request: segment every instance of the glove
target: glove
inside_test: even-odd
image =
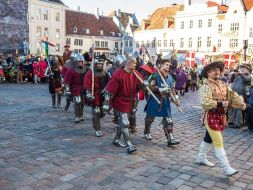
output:
[[[165,88],[159,88],[159,92],[163,95],[167,95],[170,91],[168,90],[171,90],[167,87],[163,87]]]
[[[145,81],[144,79],[143,84],[145,87],[149,86],[149,82],[146,80]]]
[[[88,92],[87,90],[86,95],[87,100],[92,101],[96,100],[95,99],[94,95],[93,97],[92,95],[89,90]]]

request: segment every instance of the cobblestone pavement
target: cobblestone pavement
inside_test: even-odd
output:
[[[85,122],[78,124],[73,124],[73,106],[69,111],[64,113],[61,109],[54,109],[50,107],[51,102],[48,92],[47,85],[40,85],[26,84],[22,85],[10,84],[0,84],[0,93],[0,189],[20,189],[24,190],[35,189],[53,189],[57,190],[74,189],[172,189],[235,189],[253,189],[253,135],[245,129],[226,129],[224,133],[225,145],[231,165],[240,170],[240,173],[232,177],[224,176],[222,170],[217,167],[211,168],[194,164],[200,142],[204,135],[204,130],[199,126],[200,110],[197,93],[189,93],[181,100],[185,111],[182,115],[173,107],[175,126],[175,136],[182,141],[178,147],[167,147],[166,142],[159,119],[156,120],[151,130],[153,141],[146,141],[143,137],[143,126],[144,122],[143,103],[139,104],[138,119],[138,132],[130,137],[139,150],[131,155],[127,154],[125,149],[113,146],[111,142],[113,138],[115,125],[111,122],[112,116],[108,116],[102,119],[104,137],[96,138],[91,125],[91,116],[89,108],[85,108]],[[210,160],[215,161],[212,150],[209,154]]]

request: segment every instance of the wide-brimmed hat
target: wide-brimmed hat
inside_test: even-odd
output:
[[[250,74],[252,71],[252,66],[250,64],[244,63],[244,64],[240,66],[240,68],[243,67],[249,70]]]
[[[208,71],[211,69],[215,68],[219,68],[221,72],[224,70],[224,64],[225,63],[221,62],[217,61],[219,62],[213,62],[207,65],[203,68],[202,73],[201,72],[202,77],[207,78],[208,78]]]
[[[64,48],[69,47],[71,46],[68,44],[67,43],[64,47]]]

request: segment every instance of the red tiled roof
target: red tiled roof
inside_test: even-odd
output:
[[[253,0],[242,0],[243,3],[246,11],[249,11],[253,6]]]
[[[226,5],[221,5],[217,3],[212,1],[208,1],[207,3],[208,7],[217,7],[218,9],[219,10],[223,12],[227,12],[227,11],[229,7]]]
[[[89,13],[79,12],[74,11],[70,10],[66,10],[66,34],[69,35],[73,34],[75,35],[96,36],[108,36],[112,37],[112,32],[116,33],[114,34],[120,33],[119,29],[117,27],[112,18],[103,16],[99,16],[99,20],[95,15]],[[74,27],[76,27],[78,32],[74,32]],[[85,29],[89,29],[89,33],[87,34]],[[103,31],[103,35],[100,34],[101,29]]]
[[[164,21],[166,18],[170,18],[171,19],[175,16],[178,11],[183,11],[184,9],[184,5],[174,5],[174,6],[159,8],[146,20],[143,20],[141,26],[135,31],[141,31],[144,24],[147,24],[146,30],[156,29],[160,29],[164,28]],[[169,28],[173,28],[174,26],[172,23],[169,27]]]

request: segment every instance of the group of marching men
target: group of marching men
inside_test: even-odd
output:
[[[131,153],[137,150],[135,146],[131,143],[129,135],[129,129],[135,133],[136,121],[135,115],[138,102],[137,98],[140,90],[143,90],[148,98],[145,108],[146,113],[144,135],[147,140],[151,140],[150,128],[156,117],[162,117],[163,128],[168,141],[168,146],[176,145],[180,143],[174,139],[172,135],[173,131],[173,123],[171,113],[171,99],[170,95],[174,92],[175,81],[170,74],[170,60],[162,60],[160,64],[159,75],[152,66],[147,69],[144,65],[142,74],[136,70],[137,61],[135,57],[129,56],[124,60],[117,60],[110,72],[105,70],[105,59],[99,57],[93,60],[91,65],[84,59],[83,55],[71,52],[70,56],[60,71],[59,64],[55,61],[51,65],[52,72],[49,78],[49,90],[52,96],[52,107],[62,107],[61,102],[61,96],[62,92],[61,85],[61,74],[64,79],[65,90],[67,97],[65,110],[67,110],[71,102],[74,101],[75,122],[80,122],[84,120],[83,109],[85,104],[92,107],[92,124],[95,131],[95,136],[100,137],[102,136],[100,119],[105,116],[106,112],[113,109],[114,115],[114,122],[118,122],[119,125],[116,130],[116,134],[113,140],[113,144],[120,147],[127,147],[127,152]],[[180,106],[179,100],[175,98],[173,100],[176,105]],[[125,143],[119,141],[122,135]],[[165,78],[161,79],[162,75]],[[146,92],[148,88],[148,94]]]
[[[127,153],[133,153],[138,149],[130,142],[129,128],[135,129],[135,115],[137,104],[137,95],[140,90],[144,91],[147,102],[145,108],[146,115],[145,119],[144,136],[146,140],[152,140],[150,129],[155,117],[162,117],[162,123],[168,146],[178,145],[180,142],[174,139],[172,135],[173,131],[173,122],[171,112],[171,101],[180,109],[180,103],[177,97],[174,89],[175,83],[175,79],[170,72],[171,61],[166,59],[161,60],[159,68],[154,68],[152,64],[147,64],[140,67],[143,69],[140,73],[136,69],[137,61],[135,57],[129,56],[122,62],[116,62],[114,65],[114,72],[109,73],[104,69],[105,59],[98,58],[93,60],[90,66],[81,54],[70,53],[69,58],[64,65],[60,74],[60,70],[56,62],[52,65],[51,82],[49,82],[49,89],[52,96],[52,101],[53,107],[56,107],[55,97],[57,93],[58,100],[57,105],[61,108],[61,80],[60,76],[62,74],[66,88],[67,99],[66,108],[67,110],[72,100],[74,102],[75,122],[79,122],[84,120],[83,111],[84,105],[92,106],[92,124],[97,138],[102,136],[100,119],[112,108],[115,116],[114,122],[119,118],[115,136],[113,140],[113,144],[119,147],[127,147]],[[229,89],[223,82],[219,80],[220,74],[224,68],[223,62],[214,62],[204,67],[202,74],[204,78],[203,84],[200,89],[200,98],[203,109],[203,125],[206,129],[206,135],[200,146],[200,150],[197,159],[196,163],[205,165],[211,167],[215,165],[207,160],[207,153],[211,144],[213,144],[216,157],[225,174],[229,176],[236,174],[238,171],[232,168],[229,163],[223,145],[222,131],[226,125],[226,111],[229,106],[237,108],[246,109],[244,101],[234,92]],[[119,140],[123,135],[124,143]]]

